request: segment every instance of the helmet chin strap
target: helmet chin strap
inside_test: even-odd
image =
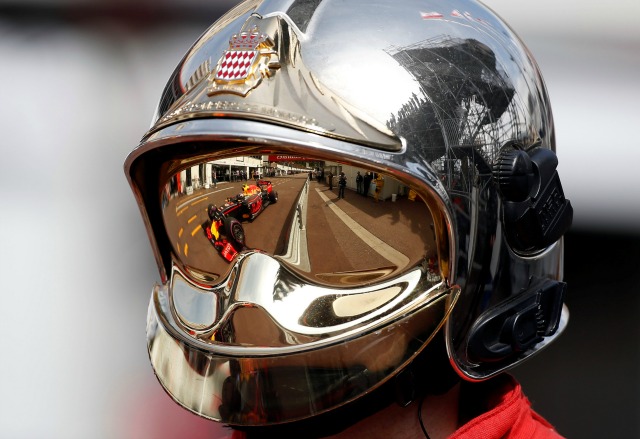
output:
[[[426,439],[430,439],[430,437],[427,431],[423,421],[422,412],[423,409],[424,397],[420,402],[418,410],[418,418],[421,429]]]
[[[452,369],[447,358],[443,333],[441,329],[431,342],[412,363],[395,378],[396,390],[396,402],[404,407],[419,398],[417,417],[420,428],[426,439],[430,439],[423,417],[423,409],[425,401],[428,395],[442,395],[450,391],[460,380],[459,376]]]

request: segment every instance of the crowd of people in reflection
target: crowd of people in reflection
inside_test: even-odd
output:
[[[385,176],[381,173],[375,173],[371,171],[364,172],[364,175],[358,170],[355,179],[355,190],[358,195],[368,197],[371,193],[371,187],[374,187],[372,196],[375,203],[384,200],[383,195],[383,191],[385,183]],[[328,185],[329,190],[333,192],[335,180],[335,176],[331,170],[326,171],[320,167],[308,172],[308,177],[310,181],[315,181]],[[338,199],[344,199],[347,186],[348,178],[344,172],[339,172],[337,176]]]

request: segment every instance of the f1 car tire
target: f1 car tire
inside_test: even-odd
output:
[[[241,223],[237,219],[230,217],[224,218],[224,230],[226,235],[229,242],[237,251],[241,251],[245,246],[245,235],[243,227]]]
[[[278,199],[278,195],[277,191],[271,191],[273,192],[269,193],[269,199],[271,203],[276,203]]]

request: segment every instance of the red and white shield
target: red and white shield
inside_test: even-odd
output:
[[[213,77],[207,90],[207,95],[212,96],[218,94],[233,94],[245,96],[262,82],[265,77],[269,78],[273,75],[273,71],[280,68],[279,59],[274,47],[274,43],[269,36],[259,32],[258,28],[254,26],[252,30],[233,35],[230,39],[228,49],[224,52],[219,60]]]
[[[217,80],[230,81],[245,80],[251,71],[251,67],[255,60],[258,54],[258,50],[226,50],[220,61],[219,67],[216,73],[215,79]]]

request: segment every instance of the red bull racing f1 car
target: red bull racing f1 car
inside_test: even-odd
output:
[[[223,206],[208,205],[208,212],[209,220],[203,227],[208,239],[226,260],[231,261],[241,251],[246,249],[244,229],[240,221],[252,221],[269,205],[277,202],[278,196],[270,181],[261,180],[255,185],[243,185],[243,192],[234,197],[228,198]]]

